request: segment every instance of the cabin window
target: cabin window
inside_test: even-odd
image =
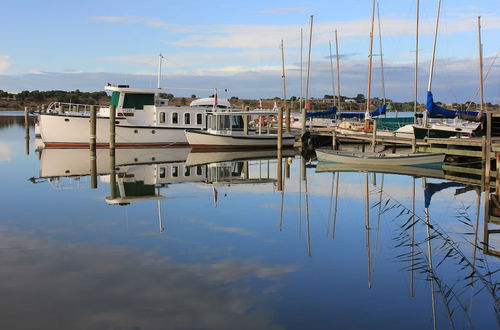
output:
[[[159,119],[160,123],[165,123],[165,116],[166,118],[165,112],[160,112],[160,117]]]
[[[202,115],[201,113],[197,113],[196,116],[196,124],[198,125],[202,125]]]
[[[191,173],[190,169],[189,167],[185,167],[184,175],[185,177],[189,177]]]
[[[201,176],[203,172],[202,169],[202,167],[201,166],[197,166],[196,169],[196,174],[199,176]]]
[[[177,166],[173,166],[172,169],[172,177],[178,177],[179,171]]]
[[[172,115],[172,124],[178,124],[178,114],[177,112],[173,112]]]
[[[186,125],[190,125],[190,113],[185,113],[184,116],[184,124]]]
[[[126,93],[124,99],[123,104],[123,108],[128,109],[134,109],[138,110],[138,109],[142,110],[143,109],[145,105],[154,105],[154,94],[142,94],[130,93]]]
[[[166,169],[165,167],[161,167],[159,173],[160,178],[165,178],[166,176]]]

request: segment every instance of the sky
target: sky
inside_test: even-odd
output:
[[[313,14],[309,96],[322,97],[336,90],[335,49],[334,29],[338,31],[341,95],[353,96],[367,93],[367,81],[370,25],[372,0],[344,1],[209,1],[93,1],[19,1],[3,0],[0,17],[0,89],[12,92],[27,90],[62,90],[101,91],[107,83],[128,84],[134,87],[155,88],[157,84],[158,54],[162,52],[162,87],[169,88],[175,96],[207,93],[196,89],[227,89],[226,97],[255,98],[283,97],[280,42],[284,43],[284,61],[288,97],[305,95],[310,18]],[[500,103],[500,59],[496,57],[500,49],[500,0],[442,0],[432,89],[436,100],[450,103],[473,100],[479,85],[477,16],[481,16],[485,81],[485,102]],[[416,0],[379,0],[379,9],[383,51],[380,50],[377,13],[376,9],[373,55],[372,96],[383,97],[380,56],[383,52],[385,96],[396,101],[412,101],[414,97],[415,35],[415,18]],[[418,96],[420,102],[425,101],[437,6],[437,0],[420,0]],[[333,85],[330,51],[331,42],[334,77]],[[301,88],[301,61],[302,65],[302,93]]]

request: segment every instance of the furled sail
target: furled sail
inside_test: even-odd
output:
[[[339,117],[342,118],[358,118],[362,119],[366,116],[364,112],[341,112],[343,113],[339,113]],[[375,110],[371,111],[370,114],[371,117],[374,117],[385,114],[387,105],[383,104]]]
[[[454,118],[458,116],[466,116],[474,118],[477,118],[478,112],[473,111],[453,110],[449,110],[439,106],[435,104],[433,100],[433,96],[431,91],[427,91],[426,109],[428,112],[430,118]]]
[[[337,111],[337,109],[335,106],[327,110],[321,111],[315,111],[307,112],[306,115],[307,118],[312,118],[310,117],[319,118],[333,118]]]

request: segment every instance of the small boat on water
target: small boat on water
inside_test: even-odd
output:
[[[245,129],[245,121],[243,117],[261,118],[264,116],[277,116],[277,111],[261,110],[247,111],[233,109],[219,110],[207,113],[207,129],[199,130],[187,129],[185,132],[187,140],[190,146],[194,148],[238,149],[247,148],[277,148],[278,136],[274,133],[264,133],[259,121],[258,129],[254,130],[248,129],[248,124]],[[295,135],[283,133],[282,138],[282,143],[283,147],[293,147],[295,140]]]
[[[319,161],[340,163],[361,165],[380,166],[406,166],[429,167],[436,167],[441,166],[445,158],[445,153],[427,153],[405,154],[394,154],[386,153],[366,152],[340,151],[325,149],[317,149],[316,154]]]

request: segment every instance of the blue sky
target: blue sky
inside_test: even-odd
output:
[[[0,15],[0,89],[11,91],[60,89],[101,90],[106,83],[128,83],[137,87],[156,87],[157,53],[165,54],[163,77],[163,86],[203,88],[228,88],[230,96],[259,98],[281,96],[280,40],[284,40],[288,95],[300,95],[300,28],[304,35],[304,62],[306,58],[310,14],[314,16],[311,82],[311,95],[318,97],[332,93],[328,43],[333,39],[333,30],[338,29],[341,60],[341,86],[343,95],[366,94],[366,78],[371,8],[371,1],[258,1],[246,2],[224,1],[71,1],[2,1]],[[472,98],[478,86],[478,67],[477,16],[482,15],[485,73],[500,49],[500,8],[498,0],[467,1],[457,0],[443,0],[438,42],[436,72],[433,89],[437,99],[449,102],[464,101]],[[380,0],[380,9],[387,97],[400,100],[412,100],[413,81],[415,1]],[[425,93],[437,0],[421,0],[419,90],[421,102]],[[486,80],[486,100],[496,103],[500,102],[500,58]],[[379,57],[374,57],[373,95],[381,96]],[[379,55],[378,33],[376,28],[374,52]]]

